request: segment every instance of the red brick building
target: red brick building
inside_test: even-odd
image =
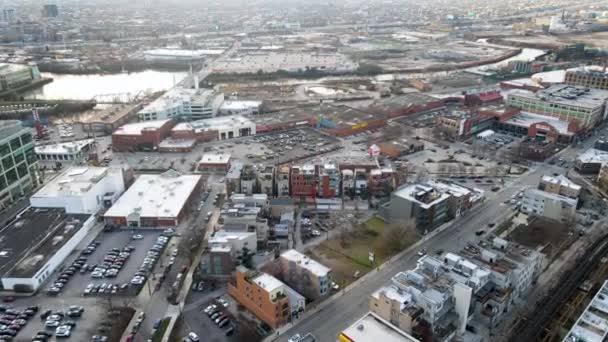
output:
[[[309,165],[297,166],[292,166],[290,172],[291,195],[295,198],[310,198],[314,199],[316,197],[317,187],[317,176],[316,167],[310,163]]]
[[[127,124],[117,129],[112,135],[112,147],[113,151],[118,152],[149,150],[156,150],[161,141],[170,135],[171,130],[175,124],[172,119],[165,119],[167,120],[149,121]]]

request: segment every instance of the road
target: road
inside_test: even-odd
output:
[[[310,332],[317,336],[319,341],[335,341],[340,332],[354,322],[368,311],[368,299],[370,294],[382,286],[387,285],[392,276],[401,271],[415,268],[418,257],[417,250],[411,250],[392,264],[385,265],[372,277],[367,278],[339,298],[330,303],[315,314],[300,321],[298,325],[290,329],[280,337],[278,341],[287,341],[289,337],[297,333],[303,334]],[[511,211],[510,207],[502,203],[506,199],[517,193],[527,186],[536,186],[542,174],[564,173],[564,169],[559,167],[545,164],[538,164],[533,166],[529,172],[510,183],[499,193],[473,209],[464,216],[456,219],[452,226],[425,241],[419,248],[425,248],[431,253],[439,249],[449,252],[457,252],[465,246],[467,242],[475,240],[475,232],[486,227],[489,222],[496,222],[505,218]]]

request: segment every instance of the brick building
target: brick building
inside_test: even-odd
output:
[[[169,136],[172,128],[173,128],[175,123],[172,119],[150,121],[127,124],[120,127],[112,134],[112,149],[116,152],[120,152],[146,150],[151,151],[157,149],[162,140]]]

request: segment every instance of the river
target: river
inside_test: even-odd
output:
[[[103,95],[125,93],[130,93],[132,97],[142,92],[146,93],[167,90],[180,81],[188,74],[185,72],[173,72],[163,71],[147,70],[140,72],[109,74],[75,75],[65,74],[42,73],[42,77],[52,77],[54,81],[40,88],[32,90],[24,94],[25,98],[87,100],[91,99],[97,95]]]

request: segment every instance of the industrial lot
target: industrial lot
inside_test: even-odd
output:
[[[155,2],[114,4],[9,2],[0,9],[0,175],[0,341],[223,341],[352,342],[495,341],[600,342],[608,339],[608,285],[606,215],[608,208],[608,53],[603,40],[608,23],[608,6],[595,1],[559,1],[447,4],[428,2],[318,4],[263,1],[254,8],[211,1],[207,5]],[[135,79],[148,71],[174,80],[153,91],[145,83],[134,90],[114,83],[115,91],[87,97],[50,96],[49,86],[72,77],[82,80],[109,77]]]

